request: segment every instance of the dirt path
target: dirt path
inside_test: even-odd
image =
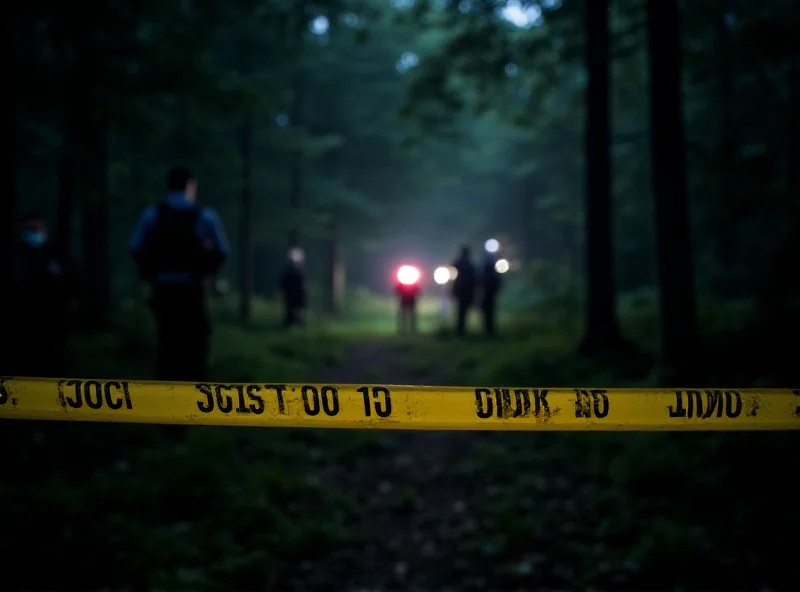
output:
[[[435,591],[480,589],[486,583],[469,575],[471,566],[459,563],[458,543],[468,531],[478,528],[469,517],[469,480],[474,485],[474,479],[455,476],[452,470],[458,461],[469,455],[477,439],[474,433],[450,432],[385,431],[377,434],[381,443],[380,452],[351,466],[332,467],[324,477],[329,484],[356,497],[360,508],[352,528],[365,540],[365,550],[359,554],[356,571],[347,573],[340,590]],[[374,382],[374,376],[380,376],[380,382],[388,384],[444,384],[434,376],[412,376],[403,365],[401,353],[388,341],[370,341],[353,347],[340,365],[331,371],[326,381],[345,383]]]

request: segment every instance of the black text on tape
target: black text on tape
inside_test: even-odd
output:
[[[65,408],[81,409],[85,406],[95,411],[105,407],[112,410],[133,409],[129,384],[127,381],[67,380],[58,381],[58,400],[60,405]]]

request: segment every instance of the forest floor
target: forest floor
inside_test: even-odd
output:
[[[337,557],[330,557],[310,570],[312,581],[315,573],[325,582],[336,565],[348,565],[348,571],[340,573],[349,590],[453,590],[486,589],[486,580],[475,573],[477,566],[466,561],[459,544],[462,533],[476,528],[470,508],[474,502],[474,484],[457,476],[455,469],[461,460],[471,455],[477,437],[473,433],[457,432],[383,431],[376,436],[376,448],[380,452],[352,465],[328,465],[321,467],[320,476],[326,487],[337,488],[355,495],[359,511],[351,525],[353,534],[363,541],[363,547],[344,563]],[[444,385],[442,376],[412,374],[404,364],[401,348],[386,339],[374,339],[358,343],[348,350],[340,364],[328,371],[325,381],[346,384],[371,382],[371,377],[380,376],[383,384],[411,384]],[[308,582],[297,582],[299,589],[308,589]]]
[[[558,434],[463,432],[384,431],[375,433],[370,453],[352,457],[351,462],[331,462],[322,456],[314,471],[322,489],[346,492],[354,503],[346,521],[353,544],[312,561],[304,562],[296,576],[285,583],[294,590],[409,591],[417,592],[623,589],[710,589],[733,584],[732,570],[743,568],[745,582],[765,591],[764,581],[780,582],[781,574],[762,572],[776,557],[748,548],[755,539],[773,549],[769,523],[780,514],[770,502],[754,501],[744,513],[731,502],[716,501],[716,512],[702,506],[710,499],[719,499],[726,482],[738,485],[742,495],[753,439],[689,434],[669,441],[669,435]],[[351,345],[338,364],[327,370],[323,381],[345,383],[374,382],[377,376],[385,384],[454,385],[436,364],[436,356],[421,372],[408,363],[408,355],[423,344],[377,337]],[[774,491],[776,475],[764,467],[764,480],[752,492]],[[695,562],[702,557],[709,569],[697,570]],[[719,455],[727,456],[727,466],[720,471]],[[439,342],[440,359],[445,359],[446,346]],[[767,450],[776,444],[766,439]]]
[[[3,451],[0,508],[6,509],[0,536],[0,556],[4,557],[4,590],[126,590],[222,592],[227,590],[381,592],[600,590],[634,591],[789,590],[796,573],[792,541],[800,527],[796,495],[797,433],[704,433],[448,432],[190,427],[180,441],[159,425],[13,422],[0,428]],[[625,333],[644,347],[642,355],[591,362],[573,355],[581,332],[573,309],[552,307],[531,312],[503,325],[500,338],[489,342],[477,334],[460,340],[437,330],[435,317],[417,337],[397,338],[387,310],[364,322],[280,332],[265,313],[244,330],[222,311],[218,314],[211,376],[221,382],[299,382],[570,386],[591,383],[616,387],[646,384],[651,364],[646,343],[652,343],[650,313],[626,312],[622,317]],[[145,312],[127,311],[109,332],[76,336],[72,344],[74,376],[148,378],[154,345]],[[750,385],[731,365],[719,382],[744,387]]]

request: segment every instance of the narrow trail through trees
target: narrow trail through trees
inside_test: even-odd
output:
[[[321,468],[320,477],[326,486],[343,492],[355,499],[357,505],[352,526],[354,533],[365,542],[363,550],[343,563],[351,567],[341,580],[348,590],[461,590],[485,587],[486,581],[473,575],[475,566],[459,555],[459,542],[479,527],[470,517],[470,495],[475,482],[475,476],[458,474],[458,463],[471,455],[480,436],[469,432],[383,431],[378,433],[374,454],[359,455],[350,462]],[[423,384],[443,384],[434,376],[414,376],[403,366],[402,353],[391,341],[375,340],[360,343],[349,350],[340,364],[329,372],[326,381],[344,383]],[[321,566],[320,576],[331,581],[327,566]],[[335,572],[335,558],[327,561]]]

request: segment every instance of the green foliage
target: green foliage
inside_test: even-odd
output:
[[[499,586],[528,586],[545,580],[551,586],[592,589],[639,589],[653,587],[656,579],[660,589],[679,590],[703,589],[699,579],[732,586],[780,586],[790,575],[771,553],[780,553],[776,538],[768,534],[785,528],[763,523],[776,516],[775,506],[788,500],[785,490],[777,489],[778,495],[772,501],[746,494],[778,479],[785,483],[785,473],[769,460],[764,468],[756,459],[773,458],[791,440],[785,435],[633,434],[629,435],[577,434],[494,434],[479,443],[465,470],[473,474],[491,475],[491,485],[475,497],[478,508],[475,519],[491,526],[482,530],[480,540],[472,541],[474,552],[493,566],[491,581]],[[764,533],[764,547],[757,553],[747,552],[754,533]],[[691,558],[702,554],[710,563],[698,567]],[[738,492],[741,496],[717,496],[720,488]],[[747,577],[733,566],[748,565]],[[751,461],[760,466],[753,474]],[[726,553],[710,552],[725,547]]]
[[[792,504],[792,472],[786,470],[785,451],[795,443],[789,434],[616,434],[540,433],[440,434],[433,440],[385,440],[382,434],[360,431],[275,430],[192,427],[181,433],[162,426],[13,422],[1,432],[7,449],[0,503],[16,510],[7,517],[0,544],[7,557],[47,553],[53,568],[25,575],[28,588],[56,588],[78,580],[88,589],[219,590],[230,588],[304,589],[310,581],[321,587],[365,570],[369,549],[420,535],[423,547],[438,540],[437,529],[454,527],[441,568],[426,570],[427,577],[478,586],[481,581],[508,588],[560,588],[637,589],[696,590],[698,577],[711,577],[720,585],[761,585],[779,589],[792,570],[782,559],[783,534],[797,528],[797,520],[784,510]],[[489,341],[478,335],[459,341],[431,326],[423,336],[401,340],[385,335],[378,319],[392,317],[391,302],[360,290],[346,322],[318,320],[309,327],[289,334],[275,332],[278,311],[273,303],[256,300],[253,328],[245,331],[233,325],[233,302],[215,306],[214,378],[220,380],[299,380],[386,381],[395,363],[405,361],[405,374],[391,379],[442,383],[568,386],[577,384],[648,385],[655,325],[652,293],[629,294],[619,302],[625,335],[636,339],[642,352],[600,362],[575,358],[574,347],[581,333],[577,304],[555,297],[564,288],[555,280],[536,306],[503,317],[501,338]],[[100,373],[144,378],[150,375],[145,361],[152,347],[145,311],[134,307],[119,317],[114,335],[77,338],[72,346]],[[703,320],[707,331],[736,329],[728,323],[744,316],[747,303],[708,302]],[[369,358],[352,359],[352,347],[369,349]],[[560,271],[540,269],[534,273],[540,282]],[[693,559],[700,554],[708,559],[700,570]],[[751,537],[759,537],[759,553],[752,552]],[[378,495],[387,478],[396,486]],[[397,464],[408,454],[411,464]],[[435,480],[426,471],[441,471]]]
[[[235,278],[242,245],[237,239],[244,161],[238,138],[246,114],[252,123],[252,221],[264,294],[270,296],[289,230],[300,222],[308,247],[313,307],[307,328],[282,333],[278,302],[256,297],[248,328],[240,328],[236,292],[211,303],[215,325],[211,370],[218,381],[401,380],[468,384],[633,386],[657,384],[651,371],[658,337],[648,146],[649,111],[641,0],[612,2],[614,226],[618,315],[631,349],[590,360],[574,356],[584,323],[584,144],[583,2],[550,2],[537,26],[515,27],[496,16],[504,2],[420,2],[402,10],[383,0],[276,1],[245,0],[229,3],[87,2],[80,9],[52,2],[23,3],[15,13],[20,137],[17,175],[24,206],[53,215],[66,188],[55,174],[63,155],[91,156],[90,124],[104,119],[108,133],[109,196],[89,191],[84,178],[95,160],[80,161],[76,208],[107,197],[116,311],[106,332],[70,336],[73,376],[149,378],[154,354],[152,320],[140,300],[125,244],[139,207],[161,199],[164,167],[186,160],[200,176],[200,200],[217,208],[235,245],[226,273]],[[394,439],[371,433],[191,428],[184,433],[161,427],[14,422],[0,432],[5,457],[0,502],[8,509],[0,540],[8,582],[25,582],[26,588],[139,590],[322,589],[373,568],[370,557],[425,550],[434,541],[446,551],[430,563],[442,586],[424,582],[418,589],[687,589],[779,587],[791,574],[784,541],[798,528],[789,459],[796,440],[784,435],[542,434],[439,435]],[[797,24],[797,3],[724,1],[684,4],[684,100],[694,226],[692,237],[705,351],[703,383],[786,387],[796,376],[796,355],[776,337],[778,328],[793,337],[797,326],[796,217],[796,46],[782,47]],[[427,268],[448,263],[463,241],[479,248],[487,236],[503,237],[504,252],[519,267],[506,278],[500,339],[454,339],[432,291],[420,304],[421,337],[395,338],[394,300],[378,296],[395,260],[417,257]],[[331,217],[335,216],[352,278],[338,319],[320,314]],[[292,156],[302,155],[302,203],[294,212],[289,203]],[[317,35],[308,29],[318,15],[327,15],[329,29]],[[27,569],[29,557],[46,558],[47,569]],[[292,114],[296,95],[303,94],[303,118]],[[385,588],[413,589],[409,579]],[[384,476],[397,486],[383,496]],[[94,236],[84,227],[74,243]],[[352,362],[360,347],[370,355]]]
[[[20,553],[37,552],[52,554],[54,571],[63,575],[53,581],[45,574],[25,575],[28,586],[66,586],[73,577],[88,588],[220,590],[228,586],[250,587],[256,582],[292,581],[296,563],[357,544],[345,523],[355,509],[349,496],[323,491],[314,475],[323,468],[313,462],[314,452],[323,449],[327,458],[335,458],[338,451],[353,454],[355,440],[285,431],[271,432],[190,427],[183,442],[175,442],[166,428],[124,425],[111,432],[107,426],[22,423],[9,427],[18,447],[25,447],[24,459],[39,466],[38,474],[23,478],[18,456],[5,465],[7,485],[0,490],[2,503],[39,510],[9,517],[0,545]],[[65,441],[75,450],[84,450],[78,457],[56,453],[52,446]],[[110,454],[87,454],[94,442],[105,442]],[[34,536],[45,528],[53,534],[42,541]],[[80,548],[85,551],[76,555],[68,550]]]
[[[335,363],[339,360],[348,341],[345,334],[323,320],[312,317],[313,331],[281,331],[280,326],[283,313],[278,302],[256,298],[253,302],[253,319],[247,329],[239,328],[237,321],[237,304],[235,295],[228,295],[225,299],[212,301],[212,321],[215,325],[211,355],[211,373],[221,381],[259,382],[266,377],[278,382],[308,381],[308,374],[312,369]],[[127,300],[113,318],[112,326],[108,331],[90,335],[75,334],[69,350],[74,373],[80,377],[123,376],[133,379],[150,377],[154,361],[155,343],[154,325],[149,310],[132,300]]]

